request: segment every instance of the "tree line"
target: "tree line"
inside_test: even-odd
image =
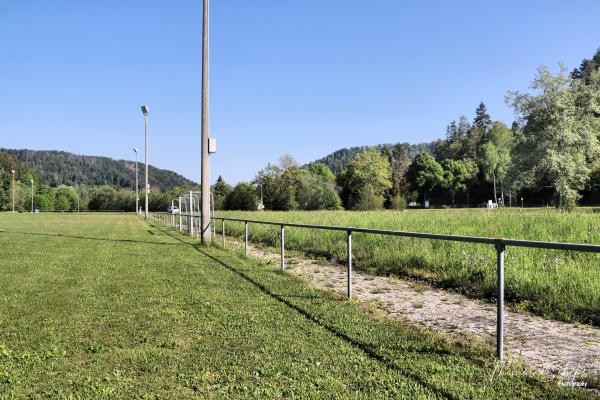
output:
[[[506,101],[515,111],[516,118],[510,127],[491,118],[483,101],[476,107],[473,121],[462,116],[448,125],[445,138],[422,146],[421,151],[415,154],[415,145],[401,144],[341,150],[317,162],[302,167],[289,155],[282,156],[279,165],[269,164],[257,174],[253,181],[231,187],[220,177],[214,188],[215,204],[220,209],[257,209],[260,204],[271,210],[294,210],[341,209],[365,210],[386,208],[401,209],[410,204],[430,204],[450,206],[480,206],[490,201],[496,205],[541,205],[552,204],[561,209],[571,209],[579,203],[596,204],[600,198],[600,48],[590,60],[584,59],[579,67],[569,73],[563,64],[556,74],[543,66],[539,68],[531,85],[532,93],[508,92]],[[334,163],[330,169],[325,163]]]
[[[80,185],[91,186],[98,186],[109,185],[124,188],[133,188],[135,184],[135,162],[124,160],[115,160],[107,157],[103,157],[79,155],[61,151],[43,151],[2,149],[0,150],[13,156],[17,161],[27,164],[44,182],[53,187],[62,185],[75,187]],[[149,184],[163,193],[178,186],[188,186],[195,185],[195,183],[172,171],[159,169],[149,165]],[[144,163],[138,163],[139,173],[141,178],[144,168]]]
[[[113,210],[135,211],[136,196],[133,188],[124,188],[114,185],[107,185],[93,186],[84,184],[51,186],[27,163],[19,161],[12,153],[0,151],[0,211],[12,211],[13,197],[14,193],[15,210],[19,212],[27,212],[31,211],[33,197],[33,208],[44,212],[61,211],[90,211]],[[199,190],[198,186],[178,186],[166,191],[161,191],[157,188],[150,191],[149,196],[149,209],[154,210],[167,210],[172,200],[182,195],[186,195],[191,190]],[[143,205],[144,193],[143,188],[140,192],[140,205]],[[13,169],[15,172],[13,182]]]

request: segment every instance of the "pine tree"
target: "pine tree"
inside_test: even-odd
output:
[[[574,69],[572,73],[571,72],[571,77],[576,80],[582,80],[589,84],[592,74],[600,68],[600,47],[591,59],[583,59],[579,67]]]
[[[458,132],[458,128],[456,122],[457,121],[453,121],[447,126],[446,133],[446,137],[448,141],[452,141],[456,140]]]
[[[461,141],[465,139],[471,129],[471,126],[468,121],[466,117],[464,115],[460,117],[457,129],[456,139]]]
[[[480,130],[481,133],[484,134],[491,128],[492,122],[490,116],[487,112],[487,108],[483,102],[481,102],[475,111],[476,115],[473,122],[473,127]]]

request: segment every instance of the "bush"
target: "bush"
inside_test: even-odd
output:
[[[404,210],[407,206],[407,200],[404,196],[396,195],[392,197],[390,204],[390,208],[396,210]]]
[[[296,195],[298,205],[300,209],[309,210],[316,210],[325,209],[334,210],[341,209],[341,201],[335,189],[334,182],[332,181],[325,181],[318,176],[311,173],[307,173],[300,177],[298,184],[299,188]]]
[[[363,193],[360,193],[358,202],[355,205],[354,209],[362,211],[383,209],[384,207],[385,200],[383,195],[377,194],[371,191],[367,191]]]
[[[251,185],[247,183],[239,183],[227,197],[226,196],[225,206],[227,210],[237,210],[252,211],[257,210],[258,202],[258,197],[255,188]]]

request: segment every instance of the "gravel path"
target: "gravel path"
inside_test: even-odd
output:
[[[495,346],[496,308],[493,304],[415,282],[396,278],[373,276],[358,272],[353,276],[353,298],[361,302],[374,303],[392,317],[448,334],[468,337]],[[600,374],[600,328],[551,320],[528,313],[516,313],[507,309],[505,315],[505,347],[508,359],[512,361],[522,359],[529,366],[566,384],[582,384],[577,380],[584,375],[597,381]],[[346,292],[346,269],[338,265],[327,264],[305,258],[291,257],[286,259],[287,270],[317,287],[342,293]],[[249,251],[251,256],[279,262],[279,255],[250,246]],[[228,244],[240,248],[242,243],[228,239]]]

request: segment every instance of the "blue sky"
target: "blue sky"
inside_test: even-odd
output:
[[[421,142],[443,137],[447,123],[464,113],[470,120],[479,101],[485,102],[492,117],[510,123],[514,114],[503,102],[507,90],[526,90],[539,64],[555,67],[560,60],[573,68],[600,47],[600,1],[481,1],[319,0],[211,0],[211,135],[218,139],[218,153],[212,157],[212,180],[221,173],[228,182],[248,180],[268,162],[276,162],[280,154],[291,153],[303,164],[343,147],[392,142]],[[66,0],[0,0],[0,147],[63,150],[77,153],[133,159],[132,146],[143,147],[143,121],[139,106],[144,103],[150,106],[150,162],[159,167],[171,169],[195,180],[199,180],[201,0],[112,0],[96,1]]]

